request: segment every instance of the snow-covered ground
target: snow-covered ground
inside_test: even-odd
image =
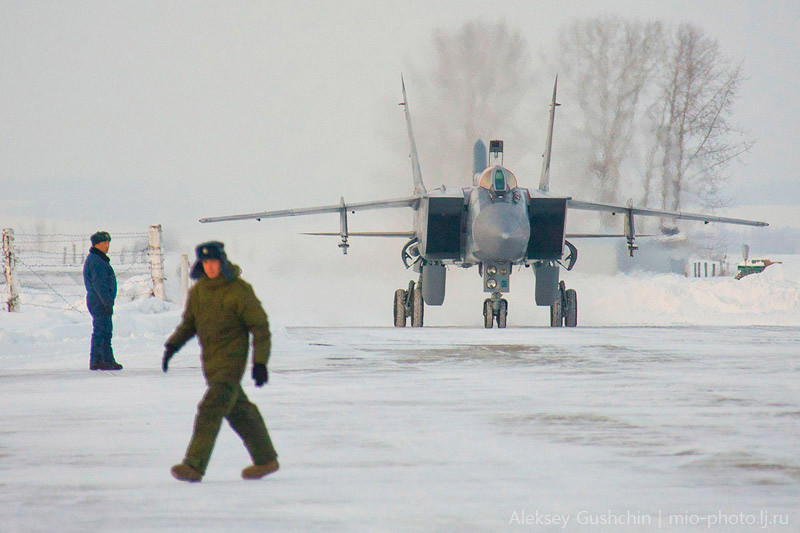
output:
[[[246,378],[245,389],[262,410],[281,458],[282,470],[262,482],[244,482],[238,472],[250,462],[242,444],[228,426],[223,427],[205,480],[194,486],[172,480],[168,468],[181,459],[191,431],[195,407],[204,392],[196,342],[188,345],[174,358],[169,374],[160,372],[161,344],[180,319],[179,307],[149,299],[120,304],[115,317],[114,353],[126,369],[118,373],[88,371],[89,319],[77,312],[28,307],[21,313],[0,316],[0,531],[322,531],[495,530],[520,529],[586,531],[755,531],[767,520],[770,530],[796,531],[800,525],[800,460],[797,453],[800,428],[800,278],[796,255],[755,277],[697,280],[673,276],[575,276],[585,327],[562,329],[536,327],[487,330],[480,328],[286,328],[273,323],[274,345],[269,385],[259,390]]]

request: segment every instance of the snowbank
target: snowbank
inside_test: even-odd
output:
[[[578,291],[579,326],[628,326],[719,325],[800,326],[800,255],[769,257],[783,263],[770,266],[762,273],[736,280],[732,277],[690,278],[672,274],[659,275],[640,273],[610,275],[591,273],[591,269],[563,273],[568,286]],[[398,280],[368,279],[353,284],[344,279],[336,286],[322,271],[319,277],[290,278],[278,288],[256,279],[253,284],[269,315],[274,329],[278,326],[386,326],[392,323],[389,299]],[[87,338],[90,334],[90,319],[82,300],[66,302],[44,291],[29,291],[22,294],[22,313],[0,313],[0,353],[4,344],[20,344],[45,339],[68,339]],[[167,336],[180,320],[181,306],[148,298],[132,299],[149,280],[132,278],[122,284],[114,318],[115,338],[143,334]],[[449,269],[446,303],[440,307],[426,307],[426,326],[482,326],[480,310],[485,294],[480,291],[479,278],[472,271]],[[546,326],[550,309],[536,306],[533,301],[535,278],[529,270],[521,269],[512,275],[512,291],[509,296],[509,326]],[[337,292],[343,287],[347,291],[346,310]],[[280,290],[297,293],[292,300],[279,294]]]
[[[798,266],[797,256],[790,256],[786,263],[770,266],[762,274],[746,276],[739,281],[731,277],[692,278],[676,275],[621,274],[611,277],[576,275],[569,278],[572,286],[579,291],[579,324],[596,326],[611,325],[753,325],[800,326],[800,278],[797,274]]]

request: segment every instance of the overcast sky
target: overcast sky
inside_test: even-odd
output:
[[[426,68],[431,60],[431,33],[439,27],[454,32],[468,19],[503,20],[524,33],[535,56],[554,42],[559,28],[576,16],[603,14],[693,22],[717,38],[732,60],[743,60],[747,79],[737,106],[737,119],[759,142],[742,165],[732,169],[735,200],[737,204],[762,203],[800,204],[798,179],[800,126],[800,4],[788,1],[606,1],[433,2],[429,1],[270,2],[10,2],[0,2],[0,170],[5,191],[0,208],[1,214],[58,215],[72,218],[93,217],[93,205],[106,204],[109,209],[97,209],[98,218],[113,213],[142,220],[180,219],[162,211],[180,209],[190,221],[205,215],[334,201],[343,193],[355,199],[370,198],[374,193],[405,194],[409,186],[407,160],[395,161],[390,142],[405,143],[403,118],[397,107],[400,72],[410,65]],[[546,117],[532,117],[532,128],[544,130]],[[524,182],[534,184],[535,176],[525,179],[527,169],[514,169]],[[414,112],[414,86],[408,87]],[[382,132],[397,130],[393,140]]]
[[[257,225],[248,223],[200,227],[195,220],[205,216],[334,203],[343,195],[350,201],[406,196],[411,190],[410,164],[402,154],[407,142],[400,101],[400,73],[411,68],[428,68],[433,58],[431,37],[436,28],[454,32],[468,20],[503,21],[524,33],[535,59],[555,42],[560,27],[577,17],[611,14],[672,22],[689,21],[705,29],[734,61],[743,61],[746,78],[735,119],[758,140],[745,161],[730,168],[735,205],[782,205],[800,219],[800,149],[800,3],[789,1],[496,1],[240,1],[0,1],[0,217],[4,226],[22,219],[45,219],[113,229],[159,223],[188,238],[255,239],[270,247],[270,231],[337,230],[336,221],[328,218]],[[513,168],[523,186],[536,186],[539,161],[524,168]],[[558,193],[558,136],[557,125],[551,188]],[[427,111],[407,79],[412,113]],[[547,116],[530,118],[543,143]],[[553,74],[547,72],[540,97],[545,107]],[[425,176],[429,186],[440,184],[436,176]],[[418,147],[425,174],[425,145]]]

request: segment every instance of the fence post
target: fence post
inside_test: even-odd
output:
[[[8,312],[14,312],[19,311],[20,304],[16,286],[15,271],[15,261],[13,245],[14,237],[14,230],[9,228],[3,228],[3,240],[4,270],[9,296],[6,307]]]
[[[182,299],[182,304],[185,308],[188,298],[189,283],[188,262],[188,255],[183,253],[181,257],[180,272],[181,283]]]
[[[161,225],[151,225],[149,228],[149,244],[148,251],[150,262],[150,266],[154,295],[158,299],[164,301],[166,300],[164,289],[163,264],[161,245],[161,236],[162,230]]]

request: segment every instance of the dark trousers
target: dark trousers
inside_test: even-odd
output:
[[[185,463],[201,473],[205,473],[223,418],[227,419],[231,427],[242,439],[255,465],[265,464],[277,458],[277,454],[274,448],[263,420],[257,407],[249,401],[240,384],[212,382],[198,407],[192,439],[186,453]]]
[[[111,363],[115,362],[111,342],[113,332],[112,315],[101,313],[99,314],[92,314],[93,322],[93,331],[91,339],[90,364],[95,365],[102,363]]]

